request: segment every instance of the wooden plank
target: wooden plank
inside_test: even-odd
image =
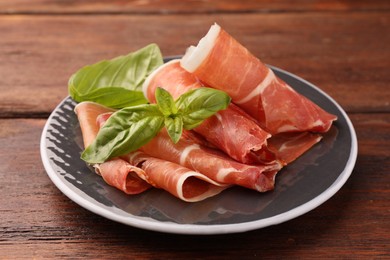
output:
[[[220,14],[200,16],[177,15],[113,16],[108,15],[94,16],[30,16],[20,15],[0,17],[0,61],[0,117],[22,116],[33,117],[46,116],[67,94],[67,82],[72,73],[86,64],[128,53],[153,42],[157,42],[165,56],[183,54],[188,46],[196,43],[205,34],[212,23],[217,22],[264,62],[277,66],[296,74],[317,85],[332,96],[349,112],[369,111],[390,112],[388,84],[390,77],[388,70],[390,34],[383,33],[388,31],[390,21],[387,14],[382,12],[339,14],[330,13],[239,14]]]
[[[246,233],[221,236],[184,236],[156,233],[125,226],[100,217],[82,208],[71,201],[60,192],[49,179],[40,161],[39,150],[39,140],[45,120],[33,119],[0,120],[0,204],[1,221],[0,226],[0,258],[70,258],[83,257],[104,259],[111,258],[115,252],[115,258],[195,258],[202,258],[214,256],[234,258],[243,256],[264,257],[273,257],[281,255],[292,255],[302,258],[310,258],[315,254],[328,259],[336,255],[340,258],[349,258],[353,251],[354,257],[371,258],[380,258],[388,255],[389,233],[388,199],[390,195],[388,180],[390,137],[390,117],[388,112],[384,114],[357,114],[351,116],[359,138],[359,155],[353,174],[344,187],[331,199],[316,209],[298,218],[282,224]]]
[[[390,10],[390,3],[386,0],[373,0],[369,1],[361,0],[347,0],[343,1],[331,0],[332,1],[322,0],[313,1],[307,0],[302,0],[294,1],[294,4],[287,0],[274,1],[270,0],[261,1],[251,0],[244,1],[224,0],[215,1],[213,0],[194,0],[190,1],[172,0],[160,0],[150,1],[146,0],[130,1],[121,0],[113,1],[104,1],[100,0],[84,1],[69,0],[64,2],[60,0],[16,0],[0,2],[0,13],[7,14],[35,14],[58,13],[62,14],[67,13],[108,13],[112,14],[119,13],[156,13],[161,14],[184,13],[193,13],[246,12],[284,12],[331,11],[371,11]]]

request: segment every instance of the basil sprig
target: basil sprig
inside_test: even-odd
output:
[[[155,94],[157,105],[161,113],[164,117],[164,124],[169,135],[173,142],[177,143],[180,138],[182,134],[183,128],[183,121],[182,116],[178,113],[178,109],[172,96],[167,91],[162,88],[157,88]]]
[[[89,163],[101,163],[111,158],[123,155],[138,149],[147,143],[159,133],[164,126],[173,142],[177,143],[182,135],[183,128],[189,130],[199,126],[204,120],[213,115],[220,110],[226,109],[232,99],[225,93],[219,90],[207,88],[200,88],[189,91],[182,95],[175,101],[167,91],[161,88],[157,88],[155,93],[157,104],[145,104],[124,108],[114,113],[110,117],[100,130],[96,138],[92,144],[85,149],[81,156],[82,159]]]
[[[68,85],[68,90],[71,97],[77,102],[88,101],[93,101],[109,107],[118,109],[120,108],[148,103],[141,90],[143,82],[148,75],[158,67],[163,64],[163,59],[159,47],[155,44],[151,44],[141,49],[124,56],[120,56],[110,60],[105,60],[82,68],[70,77]]]

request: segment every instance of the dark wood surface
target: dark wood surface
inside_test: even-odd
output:
[[[156,259],[189,258],[282,258],[297,259],[327,258],[348,259],[358,257],[362,259],[390,259],[390,86],[390,1],[294,1],[294,5],[287,1],[187,1],[103,1],[18,1],[0,1],[0,259],[27,258],[89,258],[93,259],[124,258]],[[67,82],[70,75],[84,65],[130,52],[152,42],[157,42],[165,56],[182,54],[189,45],[197,43],[213,22],[217,22],[265,62],[292,72],[319,86],[337,101],[346,110],[356,129],[359,146],[357,162],[350,179],[335,196],[311,212],[282,224],[240,234],[204,236],[189,236],[165,234],[129,227],[98,216],[82,208],[63,195],[49,179],[41,162],[39,150],[40,136],[48,115],[61,100],[67,96]]]

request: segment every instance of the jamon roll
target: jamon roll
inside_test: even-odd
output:
[[[104,179],[106,183],[119,189],[128,194],[138,194],[152,187],[152,186],[139,177],[138,175],[142,170],[139,168],[134,166],[122,159],[118,158],[114,158],[114,159],[98,164],[93,165],[96,172],[98,174]],[[84,148],[90,145],[96,137],[100,127],[99,123],[97,121],[98,116],[105,113],[112,113],[113,110],[104,106],[91,102],[81,102],[75,108],[75,112],[78,118],[78,119],[82,133]]]
[[[214,181],[202,174],[172,162],[153,157],[138,151],[126,155],[123,158],[131,164],[141,168],[143,171],[140,176],[148,183],[157,188],[163,189],[180,199],[187,202],[197,202],[216,195],[218,194],[231,185],[219,183]]]
[[[267,149],[267,140],[271,135],[265,131],[246,113],[234,104],[230,104],[228,108],[217,113],[216,115],[209,118],[193,130],[201,135],[216,147],[222,150],[232,158],[243,163],[267,163],[275,160],[274,154]],[[151,103],[155,103],[155,91],[158,86],[170,92],[175,99],[190,90],[202,87],[202,85],[196,77],[183,69],[180,65],[180,60],[173,60],[160,67],[147,78],[143,86],[144,95]]]
[[[205,146],[201,143],[195,142],[191,135],[184,133],[177,144],[173,143],[165,129],[162,129],[159,134],[138,150],[152,157],[178,164],[182,166],[197,172],[210,179],[220,184],[229,185],[238,185],[261,192],[268,191],[274,189],[275,179],[276,173],[284,166],[278,161],[264,165],[249,165],[240,163],[234,160],[219,150],[210,148]],[[98,121],[103,124],[108,118],[110,114],[106,113],[101,115]],[[135,165],[130,159],[132,155],[124,155],[123,157],[132,164]]]
[[[181,65],[184,69],[193,74],[208,86],[222,90],[229,94],[233,102],[258,121],[263,128],[272,134],[284,132],[292,132],[309,131],[322,133],[328,131],[336,116],[328,113],[305,97],[301,95],[280,79],[264,64],[218,25],[214,23],[205,37],[201,39],[197,47],[191,46],[181,60]]]
[[[271,164],[265,165],[249,165],[240,163],[230,158],[219,150],[208,148],[193,142],[191,139],[181,138],[177,144],[173,144],[164,128],[152,141],[142,147],[141,150],[149,155],[174,162],[198,172],[217,182],[232,185],[237,185],[263,192],[274,189],[275,180],[275,176],[282,166],[279,162],[275,161]]]
[[[104,179],[106,183],[128,194],[138,194],[152,187],[161,188],[184,201],[191,202],[197,202],[218,194],[229,186],[229,185],[216,182],[201,174],[172,162],[167,161],[152,157],[141,152],[133,152],[122,157],[109,160],[101,164],[94,165],[95,170]],[[99,129],[108,117],[112,114],[112,110],[98,104],[91,102],[82,102],[76,106],[75,110],[78,116],[85,146],[87,146],[95,139]]]

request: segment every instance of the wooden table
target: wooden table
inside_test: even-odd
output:
[[[390,2],[386,0],[360,1],[295,1],[293,5],[286,1],[163,1],[73,1],[16,0],[0,2],[0,259],[83,257],[96,259],[145,258],[165,259],[176,258],[262,258],[337,258],[346,259],[354,257],[382,259],[390,258],[390,80]],[[67,94],[67,82],[70,75],[83,65],[130,52],[153,42],[157,43],[165,56],[183,54],[188,46],[197,42],[214,22],[218,23],[265,62],[292,72],[320,87],[331,96],[346,110],[356,129],[359,146],[357,162],[350,179],[335,196],[311,212],[282,224],[249,232],[228,235],[198,236],[165,234],[133,228],[105,219],[82,208],[63,195],[49,179],[41,163],[39,148],[40,135],[49,114]]]

